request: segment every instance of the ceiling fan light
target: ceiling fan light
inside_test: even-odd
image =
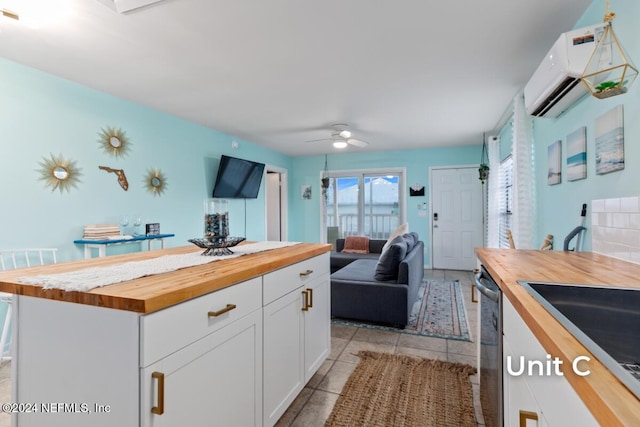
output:
[[[347,130],[343,130],[339,132],[339,136],[345,139],[346,139],[350,138],[352,134],[351,131]]]
[[[334,148],[341,149],[346,148],[347,146],[347,142],[345,141],[334,141],[333,144]]]

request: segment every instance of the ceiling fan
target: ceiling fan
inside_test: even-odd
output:
[[[306,143],[327,142],[332,142],[334,147],[341,149],[345,148],[349,145],[360,147],[365,147],[369,145],[367,142],[352,138],[352,133],[349,129],[349,125],[345,124],[334,124],[331,126],[333,130],[330,138],[326,138],[314,140],[306,141]]]

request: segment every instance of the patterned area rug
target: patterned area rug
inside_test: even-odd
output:
[[[395,331],[403,333],[467,341],[471,340],[462,291],[458,280],[444,280],[426,279],[418,291],[418,297],[413,306],[409,324],[403,329],[368,323],[334,318],[333,323],[373,329]]]
[[[472,366],[442,361],[366,351],[362,351],[357,354],[361,360],[343,388],[339,397],[325,426],[330,427],[391,427],[476,427],[472,386],[468,377],[477,371]]]

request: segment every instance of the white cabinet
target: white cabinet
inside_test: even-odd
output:
[[[223,425],[234,426],[262,426],[262,322],[261,301],[262,279],[256,278],[195,299],[144,317],[141,322],[142,339],[141,366],[141,425],[145,427],[167,427],[180,425],[199,426]],[[154,361],[160,357],[158,361],[147,366],[145,362]]]
[[[142,396],[142,426],[154,427],[197,426],[262,426],[262,356],[261,352],[262,328],[262,315],[258,310],[142,370],[141,380]]]
[[[328,253],[273,272],[264,276],[264,381],[264,426],[273,426],[326,359],[330,351],[330,294]]]
[[[553,366],[549,364],[548,354],[516,311],[507,298],[503,298],[503,336],[504,420],[505,427],[520,426],[598,426],[597,422],[591,413],[564,376],[555,375]],[[536,368],[529,375],[527,367],[530,361],[539,361],[543,363],[542,376]],[[525,369],[521,375],[513,375],[519,372],[524,365]],[[571,361],[562,361],[570,366]]]

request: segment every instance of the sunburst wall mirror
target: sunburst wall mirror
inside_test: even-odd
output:
[[[147,173],[144,179],[144,183],[147,190],[155,196],[159,196],[163,194],[167,187],[167,183],[166,178],[162,172],[158,169],[154,169],[147,170]]]
[[[52,192],[58,189],[61,193],[65,191],[69,192],[71,188],[75,188],[80,181],[79,177],[82,176],[81,169],[76,166],[76,161],[64,158],[61,154],[57,156],[50,154],[49,158],[44,157],[39,163],[40,167],[39,171],[40,175],[40,180],[44,181],[45,187],[50,187]]]
[[[99,134],[99,143],[105,153],[109,154],[117,158],[127,156],[131,148],[131,143],[129,139],[126,135],[126,132],[119,128],[111,127],[102,128]]]

